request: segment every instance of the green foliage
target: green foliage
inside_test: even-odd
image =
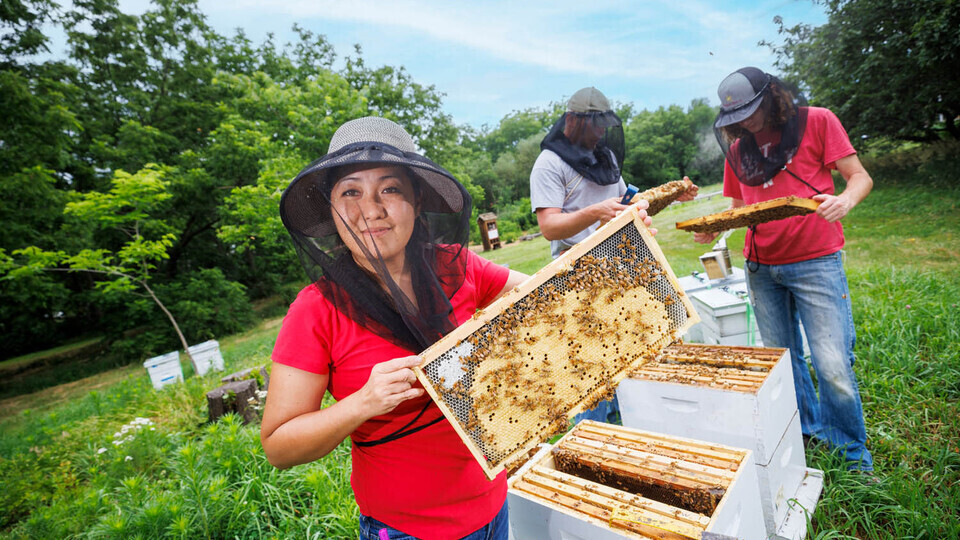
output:
[[[790,28],[784,27],[781,19],[775,19],[785,40],[782,47],[770,46],[779,55],[777,64],[791,80],[803,82],[810,93],[811,103],[829,108],[839,116],[855,140],[861,136],[930,141],[940,139],[942,129],[953,139],[960,139],[960,128],[954,121],[960,114],[960,15],[960,3],[953,1],[903,2],[896,0],[829,0],[822,2],[829,17],[828,23],[816,28],[801,24]]]
[[[624,176],[626,181],[644,189],[689,176],[697,183],[713,183],[722,180],[723,157],[717,146],[711,129],[716,110],[704,99],[693,100],[686,112],[680,106],[661,107],[654,111],[642,111],[634,116],[625,129],[626,145],[628,149],[624,165]]]

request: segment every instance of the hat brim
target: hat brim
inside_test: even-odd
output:
[[[720,110],[715,121],[715,127],[719,128],[742,122],[752,115],[759,107],[763,100],[763,95],[758,95],[753,101],[742,108],[729,111]]]
[[[419,181],[421,189],[421,212],[460,213],[469,202],[469,195],[452,175],[428,159],[412,153],[385,151],[382,145],[327,156],[305,168],[290,184],[281,198],[281,217],[286,227],[309,237],[319,238],[337,233],[330,210],[329,195],[324,188],[330,172],[335,168],[345,165],[368,164],[372,167],[379,166],[405,166],[414,174],[413,181]]]

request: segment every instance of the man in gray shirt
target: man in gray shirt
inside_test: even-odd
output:
[[[619,202],[627,189],[620,173],[623,163],[624,147],[622,123],[612,110],[606,97],[597,88],[589,87],[578,91],[568,100],[567,111],[554,125],[541,144],[542,151],[535,163],[530,176],[531,209],[536,213],[541,232],[551,243],[551,254],[555,258],[627,208]]]
[[[554,259],[628,207],[619,203],[627,188],[620,174],[623,165],[624,145],[622,122],[612,110],[606,97],[597,88],[589,87],[578,91],[568,100],[567,111],[554,125],[541,144],[542,151],[535,163],[530,176],[531,204],[544,237],[551,241],[551,253]],[[580,413],[575,418],[576,423],[583,419],[619,423],[619,409],[615,396],[613,400],[601,402],[594,409]]]

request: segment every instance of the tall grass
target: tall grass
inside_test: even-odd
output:
[[[204,393],[218,385],[219,373],[195,378],[187,367],[185,383],[155,392],[142,368],[125,367],[74,383],[3,401],[0,410],[0,538],[356,538],[356,509],[349,483],[350,451],[348,442],[320,461],[280,471],[268,464],[259,443],[257,426],[244,426],[233,415],[208,426]],[[858,334],[856,370],[863,398],[868,436],[880,482],[876,485],[848,472],[840,458],[820,448],[807,452],[808,465],[825,471],[825,491],[811,519],[810,536],[817,538],[960,538],[960,307],[960,257],[955,256],[960,215],[959,159],[955,150],[865,163],[877,182],[874,193],[844,221],[848,233],[847,264]],[[693,243],[689,235],[673,229],[672,222],[725,208],[727,202],[719,197],[671,207],[655,218],[659,242],[678,275],[695,270],[705,247]],[[220,339],[229,372],[268,362],[279,319],[252,331]],[[525,272],[532,273],[550,260],[546,242],[540,238],[483,254]],[[728,241],[738,265],[743,232]]]

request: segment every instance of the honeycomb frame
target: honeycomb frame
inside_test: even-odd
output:
[[[508,466],[527,457],[530,449],[567,428],[571,417],[614,395],[617,384],[635,367],[653,358],[660,350],[676,340],[700,319],[654,239],[643,223],[640,209],[633,205],[591,235],[421,353],[423,363],[414,369],[418,378],[490,479]]]
[[[676,223],[676,228],[684,231],[701,233],[720,232],[727,230],[751,226],[801,215],[805,215],[815,212],[821,203],[815,200],[791,196],[787,196],[749,205],[733,208],[717,213],[690,219]]]

